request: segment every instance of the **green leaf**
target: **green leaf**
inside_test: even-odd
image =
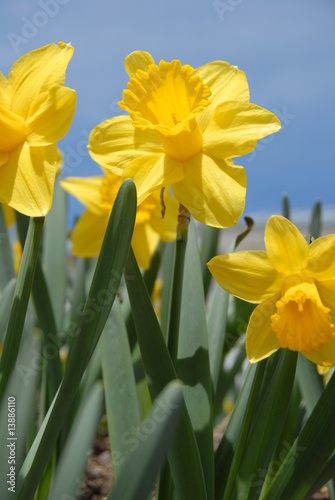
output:
[[[263,471],[267,469],[275,451],[287,416],[296,368],[297,353],[286,350],[278,352],[278,360],[275,371],[271,379],[264,378],[263,385],[267,386],[267,390],[264,396],[261,400],[261,406],[256,419],[251,430],[250,436],[239,471],[236,484],[237,492],[238,497],[244,498],[244,495],[251,499],[259,498],[260,489],[260,485],[264,479]]]
[[[227,426],[215,455],[215,496],[216,500],[222,500],[225,490],[232,461],[238,445],[241,430],[247,409],[249,405],[249,399],[254,384],[257,388],[253,390],[257,393],[261,377],[259,372],[258,365],[253,365],[249,365],[242,388],[240,392],[233,411],[231,415]],[[264,362],[259,365],[265,365]]]
[[[53,196],[52,206],[47,216],[46,221],[43,242],[43,267],[45,271],[45,276],[53,308],[55,320],[58,331],[62,331],[64,311],[67,270],[66,240],[67,206],[67,196],[65,191],[60,186],[60,175],[56,175]]]
[[[32,285],[32,294],[40,328],[42,329],[44,336],[43,356],[47,362],[47,381],[49,401],[51,401],[55,394],[61,381],[62,373],[59,355],[59,339],[49,292],[39,258],[37,258],[35,273]],[[27,233],[28,218],[21,214],[17,213],[17,227],[22,246],[24,247]]]
[[[152,306],[149,296],[132,250],[131,250],[127,261],[125,273],[127,287],[131,305],[139,345],[152,399],[154,400],[167,384],[177,378],[175,370],[164,340],[157,318]],[[185,411],[178,429],[176,439],[169,453],[169,462],[177,492],[178,500],[205,500],[207,496],[200,456],[188,413],[185,406]]]
[[[228,310],[230,295],[215,282],[213,295],[208,314],[208,331],[209,357],[214,399],[216,398],[220,375],[222,368],[223,354],[224,344],[234,345],[237,337],[229,338],[229,332],[227,332]],[[238,235],[234,241],[229,246],[227,253],[233,252],[237,247],[250,232],[254,224],[253,220],[249,217],[245,217],[246,229]],[[237,322],[240,319],[236,318]]]
[[[247,440],[250,430],[253,415],[262,381],[266,363],[261,361],[257,366],[254,382],[253,382],[246,407],[243,420],[237,440],[234,454],[230,468],[224,498],[229,499],[236,483],[236,478],[245,452]]]
[[[0,460],[0,490],[2,499],[15,497],[11,491],[8,491],[9,484],[6,484],[11,464],[8,463],[10,449],[7,445],[14,443],[13,455],[15,459],[14,466],[16,472],[23,462],[26,452],[26,437],[31,425],[35,423],[36,413],[36,407],[35,394],[39,372],[39,367],[36,366],[36,355],[40,353],[41,347],[42,335],[36,331],[24,341],[17,360],[16,369],[13,370],[7,387],[7,398],[2,400],[0,408],[0,443],[1,447]],[[14,431],[8,428],[9,420],[9,415],[14,415]],[[14,432],[12,442],[9,431]],[[9,401],[11,401],[10,411],[9,408]],[[13,413],[13,407],[16,411]]]
[[[3,290],[7,284],[11,279],[15,277],[15,273],[14,269],[13,260],[12,250],[10,240],[8,236],[7,228],[1,203],[0,204],[0,253],[1,257],[0,262],[0,290]]]
[[[96,431],[103,409],[103,387],[100,381],[93,386],[93,387],[79,409],[57,466],[56,474],[54,479],[48,496],[48,500],[58,500],[64,498],[75,498],[80,482],[84,474],[87,459],[87,455],[95,439]]]
[[[168,326],[170,301],[172,286],[172,281],[174,261],[174,254],[175,252],[174,243],[171,242],[166,244],[166,246],[163,263],[163,287],[161,293],[162,302],[161,307],[161,328],[165,338]]]
[[[111,315],[106,324],[101,340],[101,355],[103,374],[103,381],[105,390],[106,408],[109,436],[111,445],[113,466],[114,470],[114,478],[117,480],[123,464],[130,454],[129,437],[131,438],[132,429],[138,427],[141,421],[139,408],[136,391],[136,385],[128,339],[127,332],[120,306],[116,300],[111,313]]]
[[[195,225],[192,220],[189,227],[185,258],[182,292],[178,350],[177,374],[184,384],[183,389],[186,404],[195,434],[199,450],[206,483],[208,500],[214,497],[214,468],[213,435],[212,394],[208,349],[208,342],[205,301],[203,286],[201,264],[197,240],[197,234]]]
[[[290,205],[288,197],[286,193],[285,192],[282,196],[282,215],[289,220],[290,220]]]
[[[203,281],[204,293],[206,297],[208,292],[209,287],[212,277],[207,266],[207,262],[217,254],[217,249],[219,240],[219,236],[222,231],[218,228],[205,225],[201,227],[202,231],[202,242],[200,255],[201,257],[201,262]]]
[[[143,422],[140,428],[129,440],[129,445],[131,443],[130,454],[121,471],[112,493],[109,498],[112,500],[147,500],[148,495],[153,490],[154,483],[159,471],[164,462],[168,449],[173,446],[177,439],[177,430],[179,427],[182,414],[185,407],[181,388],[179,382],[171,382],[162,392],[157,398],[149,415]]]
[[[4,341],[4,335],[8,321],[13,300],[16,283],[16,278],[12,278],[7,284],[3,290],[1,294],[0,301],[0,343],[2,344]]]
[[[0,366],[1,379],[0,384],[0,399],[4,394],[5,388],[16,361],[21,340],[24,323],[38,256],[39,246],[42,234],[44,220],[43,216],[38,218],[32,218],[30,222],[26,241],[23,252],[20,268],[15,287],[13,302],[10,313]]]
[[[75,396],[81,379],[99,339],[106,322],[118,289],[130,245],[136,214],[137,203],[135,186],[132,180],[127,180],[122,183],[114,204],[96,267],[90,290],[67,365],[66,371],[51,414],[48,423],[40,440],[39,447],[28,474],[25,478],[21,475],[18,482],[19,499],[32,500],[38,483]],[[27,461],[31,460],[28,453]],[[24,479],[24,485],[20,484]]]
[[[297,372],[297,378],[304,403],[306,407],[307,416],[309,416],[315,406],[321,395],[324,389],[324,385],[322,377],[318,373],[315,364],[309,361],[306,357],[301,354],[298,355]]]
[[[309,232],[314,239],[317,239],[320,235],[322,227],[322,209],[321,202],[317,201],[314,206],[313,209],[309,228]]]
[[[262,497],[262,499],[275,500],[285,498],[289,498],[293,500],[299,500],[304,497],[311,488],[324,469],[335,448],[335,433],[332,431],[334,423],[335,405],[335,375],[333,374],[325,389],[307,421],[284,460],[281,466],[273,480]]]

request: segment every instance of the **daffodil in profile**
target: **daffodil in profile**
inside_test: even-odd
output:
[[[265,228],[265,251],[242,251],[215,257],[208,263],[209,270],[219,284],[230,293],[249,302],[259,304],[252,313],[246,333],[246,352],[251,363],[257,362],[269,356],[280,348],[301,352],[304,356],[316,364],[326,367],[335,366],[335,234],[318,238],[309,245],[303,236],[291,222],[280,216],[272,216],[268,221]]]
[[[59,45],[51,44],[29,52],[16,61],[9,72],[8,79],[0,72],[0,202],[13,208],[26,215],[36,217],[45,216],[51,206],[54,183],[58,165],[57,141],[64,137],[70,126],[75,111],[76,95],[74,90],[64,86],[66,68],[73,53],[73,46],[59,41]]]
[[[72,251],[75,256],[84,257],[93,257],[98,256],[107,226],[109,217],[121,182],[121,177],[106,171],[106,175],[82,178],[70,177],[61,181],[61,186],[85,205],[86,209],[77,222],[71,234]],[[167,210],[166,216],[162,221],[160,195],[156,192],[147,197],[137,208],[136,220],[132,240],[132,246],[139,266],[145,269],[149,268],[152,256],[160,240],[167,241],[173,241],[176,236],[176,223],[178,211],[178,203],[171,194],[167,193],[165,202]]]
[[[274,114],[263,108],[249,102],[249,90],[245,74],[236,67],[222,61],[215,61],[195,69],[189,65],[182,65],[178,59],[168,62],[162,60],[157,65],[149,53],[136,50],[125,58],[125,68],[130,77],[128,87],[123,93],[123,98],[119,104],[130,115],[111,118],[94,128],[89,137],[89,152],[96,162],[123,178],[132,178],[136,185],[140,203],[152,192],[170,186],[176,198],[199,222],[218,227],[227,227],[236,224],[244,209],[246,189],[246,175],[243,167],[234,164],[232,158],[251,152],[259,139],[279,130],[280,122]]]

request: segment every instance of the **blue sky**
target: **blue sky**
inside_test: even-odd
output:
[[[310,208],[318,198],[326,205],[335,206],[334,182],[335,132],[335,30],[335,4],[334,0],[277,1],[255,0],[143,0],[139,2],[127,0],[117,2],[109,0],[12,0],[0,3],[0,69],[6,76],[13,62],[21,55],[44,44],[61,40],[72,43],[76,50],[67,70],[66,84],[77,90],[77,108],[70,132],[59,144],[65,155],[64,175],[79,176],[97,175],[100,170],[87,153],[86,148],[88,134],[94,126],[113,115],[120,114],[117,104],[128,81],[123,64],[125,56],[137,48],[151,52],[156,61],[178,59],[195,67],[217,59],[225,60],[237,66],[246,73],[250,89],[251,101],[274,111],[282,121],[282,131],[259,143],[254,153],[237,160],[247,171],[248,185],[245,215],[263,211],[276,213],[280,211],[282,193],[287,192],[294,208]],[[81,211],[81,206],[72,199],[70,203],[71,219]]]

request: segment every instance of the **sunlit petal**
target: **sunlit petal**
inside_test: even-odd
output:
[[[40,93],[47,91],[54,85],[64,85],[66,68],[73,54],[73,46],[60,41],[59,44],[51,44],[34,50],[24,55],[14,63],[9,73],[8,80],[12,87],[13,96],[12,99],[12,111],[20,115],[25,119],[28,115],[29,109],[32,102]]]
[[[248,358],[251,363],[255,363],[270,356],[281,347],[277,338],[271,327],[270,317],[276,312],[276,302],[280,295],[278,294],[269,298],[257,306],[250,318],[246,334],[246,350]]]
[[[149,52],[141,51],[138,50],[131,53],[125,58],[124,63],[125,68],[129,76],[133,78],[136,76],[136,71],[138,70],[147,71],[150,64],[154,64],[155,62],[153,58]]]
[[[75,91],[66,87],[56,86],[51,88],[49,92],[43,93],[38,96],[32,104],[29,114],[29,118],[26,121],[26,132],[27,140],[31,146],[46,146],[56,142],[65,136],[70,126],[75,111],[76,101],[76,95]]]
[[[152,257],[159,242],[159,235],[152,229],[148,223],[143,224],[136,225],[134,231],[132,239],[132,246],[137,261],[140,267],[144,269],[149,269]]]
[[[92,131],[89,138],[89,152],[91,156],[97,163],[105,168],[109,169],[117,175],[122,175],[123,170],[128,163],[135,158],[140,157],[145,157],[150,153],[163,153],[163,148],[161,143],[156,134],[150,130],[143,131],[135,128],[130,117],[121,115],[105,121],[95,127]]]
[[[228,101],[220,104],[215,110],[212,118],[208,124],[203,136],[203,151],[210,156],[228,158],[243,155],[248,153],[254,149],[258,140],[279,130],[280,128],[280,123],[277,117],[269,111],[257,105],[240,101]]]
[[[312,242],[309,248],[309,257],[306,272],[311,276],[318,280],[328,280],[335,279],[335,235],[333,234],[318,238]]]
[[[76,177],[63,179],[60,183],[62,188],[66,191],[74,196],[82,203],[93,213],[97,215],[104,214],[106,211],[101,202],[101,196],[100,192],[104,177],[100,176],[96,176],[94,177]]]
[[[292,274],[301,272],[306,266],[308,259],[308,245],[304,237],[292,223],[284,217],[275,215],[269,218],[265,228],[265,246],[268,257],[274,267],[280,272],[287,274]]]
[[[102,243],[107,226],[110,214],[107,212],[103,213],[105,214],[97,215],[87,210],[79,218],[71,234],[72,250],[73,255],[80,257],[95,257],[99,255]]]
[[[172,190],[178,201],[184,205],[197,220],[205,224],[217,227],[229,227],[236,224],[243,211],[245,203],[246,185],[246,175],[243,167],[236,166],[230,161],[220,160],[211,158],[205,155],[198,155],[184,163],[183,166],[185,176],[182,181],[172,185]]]
[[[57,170],[58,158],[57,149],[56,145],[46,147],[34,148],[30,148],[26,141],[21,148],[17,148],[10,156],[8,162],[0,168],[0,201],[12,207],[22,213],[26,215],[38,217],[45,216],[51,206],[54,183]]]

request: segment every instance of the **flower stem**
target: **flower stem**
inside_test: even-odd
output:
[[[179,329],[182,295],[184,267],[186,248],[187,242],[188,228],[190,220],[190,212],[180,203],[179,208],[177,228],[176,247],[174,265],[174,271],[170,304],[170,308],[167,332],[167,345],[173,362],[175,367],[178,355]]]
[[[2,397],[9,378],[16,361],[21,341],[23,328],[29,299],[36,266],[44,221],[44,217],[39,217],[30,219],[26,242],[23,251],[22,259],[15,288],[13,301],[9,319],[7,329],[0,365],[0,374],[1,378],[0,385],[0,398]]]

